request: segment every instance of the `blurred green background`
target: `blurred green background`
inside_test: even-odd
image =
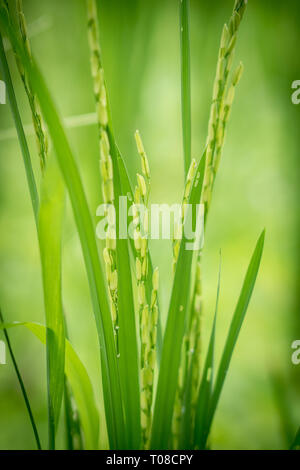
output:
[[[300,191],[299,134],[300,107],[291,103],[291,82],[300,78],[299,25],[300,3],[296,0],[250,0],[238,37],[236,61],[242,60],[246,69],[238,88],[228,128],[224,152],[218,176],[205,240],[204,273],[205,314],[203,324],[205,349],[212,320],[215,299],[220,247],[222,251],[222,272],[217,353],[219,357],[248,262],[259,232],[266,226],[266,244],[257,284],[232,362],[213,427],[211,447],[229,449],[271,449],[286,448],[300,422],[300,367],[291,363],[291,343],[300,337],[299,254],[300,223],[298,205]],[[133,134],[136,128],[141,131],[152,171],[152,203],[181,202],[183,181],[180,98],[180,74],[178,0],[102,0],[100,14],[102,50],[116,136],[133,180],[139,165]],[[40,265],[35,228],[19,145],[10,131],[13,126],[9,105],[0,105],[0,231],[1,308],[7,320],[44,321]],[[32,47],[63,118],[94,112],[94,105],[87,39],[85,2],[81,0],[24,0],[24,8],[30,32]],[[191,0],[192,122],[192,155],[199,159],[205,143],[209,110],[221,28],[231,15],[233,0]],[[64,299],[71,339],[91,375],[100,405],[100,387],[97,339],[81,252],[69,207],[64,236]],[[0,449],[34,449],[33,435],[10,358],[5,365],[0,365]],[[44,445],[46,441],[47,426],[45,350],[26,330],[17,329],[10,333]],[[68,129],[68,133],[78,161],[93,216],[101,199],[96,125]],[[153,258],[161,273],[160,297],[164,315],[167,309],[171,283],[171,243],[167,241],[152,241]],[[7,52],[24,124],[30,122],[30,112],[16,69],[12,52]],[[28,139],[38,181],[39,166],[34,137],[29,134]]]

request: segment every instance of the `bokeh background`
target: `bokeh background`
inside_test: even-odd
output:
[[[204,271],[205,312],[203,326],[205,348],[214,310],[220,247],[222,251],[222,273],[217,348],[217,359],[220,354],[249,259],[260,231],[266,226],[265,251],[256,287],[231,365],[214,423],[211,442],[213,448],[236,449],[286,449],[300,423],[300,367],[291,363],[291,342],[300,338],[299,241],[300,222],[298,204],[300,191],[299,134],[300,107],[291,103],[291,82],[300,78],[299,25],[300,3],[296,0],[249,0],[237,42],[236,61],[243,60],[245,71],[238,88],[228,128],[225,148],[218,176],[205,240]],[[152,170],[152,202],[179,203],[182,197],[183,177],[180,100],[180,75],[178,2],[174,0],[102,0],[100,21],[103,58],[117,139],[133,180],[139,165],[133,134],[137,127],[142,134]],[[5,320],[44,321],[40,265],[35,228],[19,145],[14,133],[9,105],[0,105],[0,300]],[[34,52],[63,118],[94,112],[94,106],[87,39],[85,2],[81,0],[23,0]],[[232,12],[233,0],[191,0],[192,124],[192,155],[198,159],[204,147],[221,28]],[[64,234],[64,299],[71,339],[91,375],[100,407],[100,387],[97,339],[81,252],[69,207]],[[0,365],[0,449],[34,449],[33,435],[10,358],[5,365]],[[9,332],[30,398],[44,446],[47,434],[45,350],[30,333],[20,328]],[[93,215],[101,199],[96,125],[69,128],[68,133],[78,161]],[[171,243],[167,241],[152,241],[153,260],[161,272],[160,298],[164,315],[167,309],[171,283]],[[8,57],[24,124],[30,122],[30,112],[16,69],[12,52],[8,50]],[[29,131],[28,138],[37,180],[41,177],[34,138]]]

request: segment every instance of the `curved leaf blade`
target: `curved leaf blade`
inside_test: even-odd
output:
[[[14,31],[10,26],[5,8],[0,7],[0,21],[1,29],[5,31],[21,59],[33,87],[39,100],[40,105],[51,136],[61,171],[68,190],[79,235],[88,278],[92,302],[98,332],[101,351],[102,378],[107,424],[111,449],[122,448],[126,445],[126,438],[124,430],[124,419],[118,367],[113,334],[113,329],[103,272],[100,263],[94,227],[79,172],[71,149],[63,128],[62,124],[43,77],[34,61],[29,60]]]
[[[300,426],[297,432],[294,440],[291,447],[291,450],[300,450]]]
[[[183,229],[183,236],[181,241],[172,290],[167,321],[166,329],[164,337],[160,369],[157,388],[151,437],[151,449],[167,449],[169,444],[170,432],[179,370],[181,351],[189,300],[191,268],[194,251],[185,249],[186,238]],[[201,196],[203,183],[206,155],[205,151],[197,167],[196,174],[193,182],[189,199],[189,209],[199,203]]]
[[[0,329],[4,329],[3,330],[9,352],[17,377],[21,390],[25,403],[35,438],[38,450],[42,449],[40,440],[39,435],[35,421],[30,403],[22,376],[18,366],[9,336],[7,331],[5,327],[5,323],[1,309],[0,310]]]
[[[191,162],[191,96],[190,73],[190,46],[189,23],[189,0],[180,0],[180,5],[179,9],[180,13],[180,34],[181,56],[181,103],[182,125],[183,144],[184,162],[184,174],[186,178]]]
[[[203,443],[205,445],[208,437],[217,406],[229,367],[231,359],[238,337],[241,327],[243,323],[252,294],[256,280],[263,252],[265,233],[264,229],[258,240],[248,267],[238,301],[232,320],[228,335],[222,355],[214,388],[210,405],[209,410]]]
[[[8,96],[14,121],[18,136],[25,169],[31,200],[33,210],[36,224],[37,224],[39,205],[39,199],[29,151],[27,142],[18,107],[14,90],[10,73],[5,54],[2,37],[0,33],[0,67],[1,73],[6,84]]]
[[[64,388],[65,333],[62,303],[61,284],[61,242],[62,226],[64,210],[64,189],[62,180],[56,163],[51,157],[47,164],[42,181],[41,196],[38,221],[38,232],[42,271],[43,286],[47,331],[46,349],[47,353],[48,410],[49,440],[49,449],[55,449],[55,436],[58,425]]]
[[[85,448],[92,450],[98,448],[99,422],[99,413],[95,402],[93,388],[89,377],[85,367],[71,344],[68,340],[65,340],[65,372],[71,386],[74,396],[79,414],[84,436]],[[0,329],[16,327],[17,326],[24,326],[29,330],[44,344],[46,344],[46,332],[47,328],[43,325],[32,322],[14,322],[12,323],[0,324]]]
[[[202,449],[203,443],[204,435],[207,424],[206,424],[208,417],[209,406],[212,394],[214,366],[214,355],[215,339],[217,315],[218,309],[220,288],[221,266],[221,259],[220,262],[217,291],[215,312],[211,334],[203,372],[198,395],[195,418],[194,441],[194,447],[196,446]]]
[[[103,272],[100,263],[94,227],[80,176],[72,151],[66,136],[59,116],[43,77],[33,59],[29,60],[14,31],[10,26],[5,8],[0,7],[0,25],[9,38],[21,59],[39,101],[44,118],[48,126],[49,132],[52,139],[58,161],[70,198],[77,228],[79,235],[88,278],[93,308],[98,332],[101,351],[102,379],[106,416],[110,445],[112,449],[122,448],[126,447],[126,436],[124,430],[124,415],[116,353],[114,342],[113,329]]]

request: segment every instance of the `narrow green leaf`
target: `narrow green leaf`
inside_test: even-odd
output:
[[[65,371],[72,389],[78,410],[84,436],[84,444],[86,449],[93,450],[98,449],[99,423],[99,416],[97,407],[95,402],[93,388],[86,370],[83,364],[76,353],[70,342],[66,341],[66,362]]]
[[[49,94],[37,69],[32,69],[32,75],[43,112],[49,128],[60,165],[69,193],[80,238],[87,271],[96,321],[102,349],[102,366],[105,404],[110,440],[112,448],[122,447],[125,437],[123,427],[123,412],[118,373],[117,361],[110,313],[103,274],[101,269],[95,237],[95,233],[81,180],[75,161]]]
[[[208,437],[219,399],[229,367],[231,359],[247,309],[253,290],[259,268],[263,250],[265,234],[263,230],[258,240],[247,271],[236,308],[232,320],[219,367],[210,405],[209,410],[203,443],[205,445]]]
[[[300,427],[299,427],[294,440],[290,449],[291,450],[300,450]]]
[[[75,401],[74,397],[73,397],[70,385],[66,376],[65,375],[64,394],[64,400],[65,422],[65,438],[66,446],[67,450],[83,450],[83,443],[81,429],[81,425],[78,412]]]
[[[194,447],[202,448],[203,446],[204,434],[207,424],[209,406],[212,394],[213,377],[214,367],[214,351],[215,341],[216,325],[218,308],[220,287],[221,267],[221,259],[220,261],[219,274],[218,279],[215,312],[211,334],[207,353],[198,395],[195,419],[194,440]]]
[[[183,236],[181,242],[172,290],[168,314],[166,329],[164,337],[161,362],[157,388],[152,429],[151,446],[152,449],[167,449],[169,444],[170,432],[172,418],[179,371],[182,343],[185,327],[189,301],[191,268],[194,251],[186,249],[185,245],[187,240],[183,229]],[[206,151],[198,164],[189,199],[189,204],[187,214],[200,201],[203,183],[206,153]]]
[[[65,374],[64,381],[64,400],[65,422],[65,436],[66,446],[68,450],[81,450],[84,448],[83,443],[83,437],[82,435],[80,419],[76,402],[68,379]],[[65,339],[69,340],[67,323],[66,322],[65,314],[64,312],[65,326]]]
[[[64,386],[65,329],[62,305],[61,284],[61,242],[62,226],[64,210],[64,191],[63,182],[56,161],[51,158],[48,160],[42,181],[41,196],[38,224],[38,231],[42,271],[43,286],[47,331],[47,372],[48,396],[49,449],[55,449],[55,436],[58,425]]]
[[[99,118],[99,129],[106,133],[108,138],[113,170],[113,196],[116,218],[116,249],[115,247],[117,271],[117,319],[119,328],[116,335],[120,380],[124,407],[125,429],[124,437],[126,449],[138,449],[141,441],[139,384],[138,349],[136,333],[136,327],[129,253],[128,240],[119,236],[119,203],[121,195],[127,197],[127,193],[122,187],[119,172],[118,160],[119,155],[114,136],[107,90],[105,90],[107,118],[104,122]],[[88,22],[90,37],[92,60],[97,59],[97,73],[104,75],[101,61],[101,53],[99,41],[97,17],[97,0],[87,0]],[[100,83],[94,80],[94,90]],[[99,100],[99,96],[96,92],[96,104]],[[105,87],[104,78],[101,86]]]
[[[189,23],[189,0],[180,0],[180,33],[181,55],[181,99],[182,121],[183,146],[184,160],[184,174],[186,178],[191,162],[191,97],[190,74],[190,46]]]
[[[30,155],[21,118],[18,107],[14,90],[8,65],[3,44],[2,36],[0,33],[0,69],[2,77],[5,82],[11,109],[16,128],[21,150],[29,189],[36,225],[38,220],[39,200],[36,184],[32,167]],[[38,449],[42,448],[41,447],[40,441],[37,429],[33,416],[28,398],[24,384],[14,356],[13,352],[7,332],[4,329],[4,333],[12,360],[18,379],[28,412],[33,429]]]
[[[124,420],[120,385],[116,353],[114,343],[113,329],[103,273],[101,268],[95,235],[95,231],[78,169],[59,117],[45,82],[34,60],[30,61],[25,53],[7,19],[6,10],[1,6],[0,11],[0,21],[1,29],[4,30],[17,51],[25,67],[33,89],[36,93],[40,103],[41,109],[48,127],[62,174],[69,193],[75,220],[81,243],[88,279],[101,350],[102,380],[107,424],[111,449],[124,448],[127,439],[124,432]]]
[[[39,436],[36,424],[34,418],[29,400],[23,380],[15,357],[9,336],[7,331],[4,325],[4,320],[3,315],[0,308],[0,329],[2,329],[6,340],[7,345],[17,377],[26,406],[31,424],[36,442],[38,450],[41,450],[41,445]]]
[[[36,223],[38,218],[39,199],[34,176],[28,147],[20,115],[18,108],[11,77],[6,58],[1,33],[0,36],[0,69],[3,79],[5,82],[12,113],[16,128],[20,145],[24,163],[28,185],[30,193],[33,210]]]
[[[36,193],[35,182],[31,166],[30,156],[28,150],[27,144],[17,106],[16,100],[14,96],[11,80],[10,80],[10,85],[9,89],[12,95],[10,100],[16,124],[20,126],[20,130],[18,133],[19,140],[24,157],[26,168],[28,167],[28,174],[27,181],[31,196],[34,213],[36,221],[38,223],[38,198],[37,193],[34,198],[32,195]],[[50,394],[48,394],[49,424],[49,429],[52,442],[54,439],[54,411],[52,408],[50,401]],[[28,87],[26,86],[25,81],[20,69],[20,73],[24,83],[26,92],[28,96],[29,102],[32,112],[33,119],[36,124],[36,105]],[[41,128],[39,118],[36,128],[38,141],[43,140],[42,147],[43,152],[42,159],[44,168],[45,160],[45,146],[44,148],[45,141],[44,136]],[[7,76],[9,76],[9,72],[6,61],[4,54],[4,64],[7,70]],[[58,373],[60,368],[51,367],[52,371]],[[69,391],[65,390],[65,395],[67,395]],[[49,372],[48,376],[52,375],[50,371]],[[18,4],[18,9],[22,6]]]
[[[193,375],[193,359],[185,375],[184,387],[183,408],[182,416],[180,426],[179,449],[183,449],[187,450],[192,448],[191,440],[192,432],[192,413],[193,409],[192,404],[192,397]]]
[[[124,405],[127,446],[130,449],[139,449],[141,441],[140,414],[139,373],[135,314],[132,287],[132,280],[130,262],[128,244],[128,240],[119,238],[117,234],[116,241],[117,264],[118,280],[118,314],[119,330],[118,334],[119,348],[119,369]],[[113,135],[110,130],[109,135],[111,146],[111,155],[113,164],[115,205],[116,215],[116,233],[119,234],[119,201],[120,196],[127,196],[126,188],[123,189],[121,184],[118,166],[118,152]]]
[[[65,344],[65,372],[71,386],[77,406],[83,430],[85,445],[85,449],[97,449],[98,445],[99,425],[99,413],[95,402],[93,388],[87,372],[84,366],[70,342],[66,339]],[[18,326],[24,326],[29,330],[44,344],[46,344],[46,327],[40,324],[31,322],[14,322],[0,325],[0,329],[6,329]]]
[[[127,195],[129,200],[133,201],[134,198],[131,184],[123,157],[122,158],[121,154],[118,148],[118,162],[119,174],[122,187],[123,193]],[[153,270],[153,265],[151,256],[150,249],[148,249],[148,275],[146,279],[146,293],[147,301],[150,306],[151,303],[152,284]],[[162,327],[161,323],[160,308],[159,310],[157,332],[157,357],[158,365],[160,364],[162,345]],[[130,245],[133,256],[135,256],[134,239],[130,239]]]

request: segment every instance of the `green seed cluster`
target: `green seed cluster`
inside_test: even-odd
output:
[[[138,130],[135,133],[135,138],[138,152],[140,156],[141,160],[141,162],[142,172],[146,179],[147,179],[148,183],[150,183],[150,170],[148,161],[144,148],[140,134]]]
[[[225,24],[222,32],[218,57],[216,75],[213,88],[213,96],[208,127],[206,162],[204,180],[202,200],[205,206],[205,217],[207,217],[213,191],[213,187],[221,156],[224,143],[226,125],[228,120],[234,97],[236,87],[241,77],[243,70],[242,64],[240,63],[233,74],[229,85],[229,76],[231,72],[238,29],[246,7],[247,0],[236,0],[231,18],[230,18],[228,26]],[[189,332],[188,337],[189,350],[193,351],[191,367],[192,367],[192,394],[191,398],[193,410],[195,407],[200,381],[201,359],[201,318],[203,309],[202,304],[202,293],[201,264],[202,250],[200,250],[197,259],[195,280],[192,301],[192,307]]]
[[[142,327],[143,321],[143,315],[147,317],[146,300],[146,290],[145,285],[148,272],[148,235],[149,215],[147,209],[140,215],[139,208],[140,204],[147,208],[147,203],[149,198],[150,178],[149,164],[147,159],[139,132],[136,130],[135,137],[138,151],[141,158],[142,168],[143,175],[137,173],[137,185],[135,189],[133,209],[134,233],[134,242],[136,253],[136,270],[139,308],[141,341],[142,346],[141,351],[141,363],[143,363],[145,345],[143,339]]]
[[[206,213],[210,205],[213,187],[216,174],[219,165],[224,141],[225,130],[233,100],[235,89],[240,79],[244,67],[240,63],[233,75],[230,87],[228,87],[229,76],[232,66],[238,29],[246,7],[246,0],[237,0],[234,7],[233,13],[230,19],[229,25],[225,24],[222,33],[219,51],[216,74],[213,90],[213,95],[208,128],[206,164],[204,182],[203,203],[204,201]]]
[[[197,262],[196,269],[196,283],[194,291],[194,296],[192,302],[193,310],[189,320],[189,325],[183,340],[181,360],[175,404],[172,426],[172,435],[174,448],[179,448],[179,437],[181,433],[181,424],[184,411],[184,402],[188,375],[192,369],[191,382],[191,394],[190,396],[192,412],[191,417],[191,427],[193,427],[194,415],[195,408],[198,396],[198,390],[200,382],[201,350],[201,331],[202,321],[201,314],[202,310],[201,305],[202,300],[201,283],[201,277],[200,272],[201,266],[200,262]]]
[[[174,448],[178,448],[178,441],[180,433],[180,428],[185,386],[185,381],[188,363],[186,359],[188,354],[189,348],[188,344],[189,340],[188,335],[185,335],[183,341],[181,360],[179,371],[178,383],[172,424],[172,432]],[[176,227],[176,233],[173,242],[173,272],[175,272],[181,241],[183,224],[186,211],[186,205],[188,202],[193,181],[195,176],[197,164],[194,158],[191,162],[187,176],[185,186],[182,204],[182,212],[181,223],[179,227]]]
[[[238,29],[246,7],[247,0],[236,0],[231,18],[230,18],[228,26],[225,24],[222,32],[218,57],[217,68],[213,89],[213,95],[208,128],[206,161],[202,200],[205,206],[205,217],[206,219],[210,205],[214,183],[220,160],[224,144],[224,140],[226,127],[233,101],[236,87],[241,77],[243,70],[241,62],[232,75],[231,81],[229,84],[229,76],[231,71]],[[201,331],[202,298],[201,275],[201,265],[202,249],[198,254],[194,287],[192,307],[192,312],[190,325],[196,325],[190,329],[190,343],[194,352],[192,383],[192,401],[195,403],[198,388],[200,381],[200,367]]]
[[[152,289],[150,305],[147,303],[146,294],[146,284],[148,273],[148,235],[149,215],[147,210],[141,217],[138,211],[138,205],[142,203],[146,208],[149,199],[150,177],[150,171],[148,161],[140,135],[136,130],[135,137],[137,147],[141,160],[142,175],[137,174],[137,185],[134,196],[133,214],[135,222],[134,242],[136,251],[136,271],[138,295],[140,332],[141,352],[141,417],[142,439],[144,448],[147,448],[149,442],[152,416],[151,411],[153,395],[153,389],[154,371],[156,356],[156,341],[158,316],[157,295],[159,278],[158,269],[154,269],[152,280]]]
[[[111,314],[116,338],[117,352],[118,350],[118,280],[117,267],[116,244],[116,232],[114,214],[111,210],[114,203],[113,170],[113,166],[110,151],[110,144],[108,134],[108,112],[106,88],[104,78],[104,72],[101,63],[101,57],[98,37],[96,5],[95,0],[88,0],[88,36],[91,54],[91,69],[92,73],[99,129],[100,151],[100,170],[102,178],[102,186],[103,198],[107,206],[105,215],[108,221],[108,227],[106,233],[106,246],[103,251],[103,254],[110,297]]]
[[[192,397],[191,395],[192,407],[194,408],[196,404],[198,393],[198,389],[200,382],[201,354],[201,346],[202,318],[202,293],[201,270],[201,257],[197,258],[196,271],[196,275],[193,299],[193,313],[191,317],[190,325],[191,325],[189,337],[190,345],[190,349],[192,352],[193,369],[192,380]]]
[[[149,444],[152,418],[152,414],[151,410],[153,397],[154,371],[156,359],[156,345],[157,331],[158,313],[157,298],[159,278],[158,267],[153,272],[151,300],[150,309],[146,304],[142,313],[141,324],[142,333],[141,348],[143,348],[143,355],[141,367],[141,420],[143,444],[146,449]]]
[[[108,119],[107,96],[104,78],[104,71],[101,62],[101,53],[99,43],[97,23],[97,9],[95,0],[87,0],[88,22],[88,37],[91,54],[91,69],[93,80],[94,92],[96,100],[96,106],[99,126],[106,128],[108,124]]]
[[[181,423],[183,411],[184,392],[187,372],[186,367],[186,361],[187,339],[187,335],[185,335],[183,339],[181,361],[178,376],[178,381],[175,400],[173,416],[172,423],[172,448],[177,449],[179,446],[179,440],[181,428]]]
[[[205,218],[210,205],[213,187],[221,156],[224,143],[225,131],[233,101],[236,87],[242,75],[243,67],[240,63],[233,74],[229,84],[229,77],[231,72],[238,29],[246,7],[247,0],[236,0],[228,26],[225,24],[222,32],[215,79],[213,89],[213,95],[208,128],[208,134],[206,144],[206,161],[202,200],[205,206]],[[200,382],[201,354],[201,319],[202,309],[201,264],[202,251],[200,250],[197,258],[195,279],[193,292],[191,313],[186,333],[183,342],[182,359],[179,374],[179,378],[174,411],[172,427],[174,448],[178,448],[181,422],[184,410],[184,395],[188,373],[192,370],[191,381],[191,398],[192,408],[194,412]],[[181,242],[173,241],[173,269],[175,268]],[[195,415],[192,411],[192,420]],[[186,193],[188,189],[186,183]]]

